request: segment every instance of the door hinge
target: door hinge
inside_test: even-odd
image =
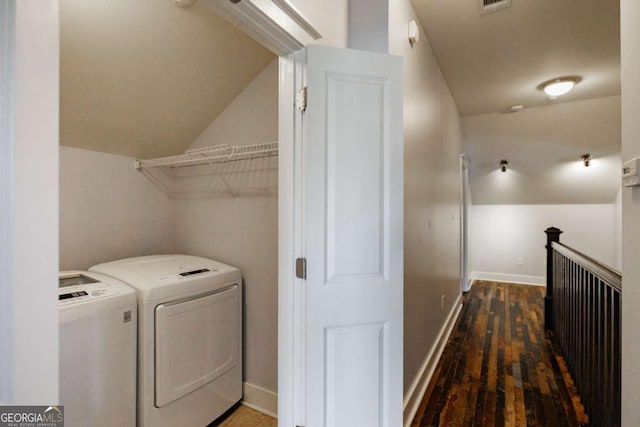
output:
[[[307,105],[307,87],[304,87],[299,90],[298,91],[296,95],[296,106],[297,110],[302,112],[306,111]]]
[[[295,263],[296,277],[302,279],[306,279],[307,273],[307,263],[306,258],[297,258]]]

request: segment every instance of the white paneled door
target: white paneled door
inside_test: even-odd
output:
[[[295,425],[349,427],[402,426],[403,284],[403,169],[402,58],[382,54],[309,45],[304,53],[298,55],[297,78],[298,85],[307,87],[306,110],[300,113],[294,145],[297,160],[294,197],[298,220],[294,233],[299,242],[297,256],[306,259],[306,279],[297,279],[297,303],[294,332],[294,387]],[[301,264],[297,275],[304,274]],[[296,105],[303,110],[303,101]]]

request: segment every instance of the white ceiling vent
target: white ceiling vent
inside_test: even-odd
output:
[[[510,7],[512,0],[478,0],[480,12],[482,14],[489,13],[504,9]]]

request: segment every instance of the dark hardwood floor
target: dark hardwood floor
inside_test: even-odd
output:
[[[439,426],[548,426],[557,427],[585,425],[587,420],[564,363],[558,352],[544,336],[544,287],[477,281],[464,299],[464,307],[439,363],[412,425],[416,427]]]

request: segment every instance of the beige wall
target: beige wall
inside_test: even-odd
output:
[[[273,141],[277,141],[278,137],[277,105],[278,99],[278,59],[276,58],[256,77],[198,137],[188,149],[191,149],[220,144],[247,145]]]
[[[348,26],[348,47],[352,49],[366,50],[377,52],[388,53],[389,36],[389,13],[388,0],[348,0],[349,11],[348,12],[349,21]]]
[[[460,292],[460,234],[459,204],[460,194],[459,155],[462,151],[461,125],[457,109],[426,38],[412,48],[408,41],[407,29],[409,20],[416,18],[409,1],[393,2],[389,12],[389,53],[404,56],[404,122],[405,148],[404,257],[405,261],[404,280],[405,291],[404,296],[404,390],[408,393],[416,377],[422,374],[421,368],[437,338],[438,333]],[[440,308],[442,294],[445,296],[445,309]]]
[[[616,268],[616,243],[615,232],[616,212],[614,204],[554,205],[508,205],[473,205],[470,210],[469,237],[470,268],[475,278],[487,278],[494,277],[506,281],[540,284],[546,283],[546,252],[544,248],[546,241],[545,229],[552,226],[560,228],[563,232],[560,238],[561,242],[610,266]]]
[[[618,192],[613,206],[614,212],[613,236],[614,238],[614,260],[612,266],[618,270],[622,272],[622,187]]]
[[[346,47],[348,40],[348,0],[326,0],[322,1],[314,0],[289,0],[300,12],[316,29],[323,37],[315,43],[337,47]]]
[[[623,266],[622,349],[622,426],[640,426],[640,407],[637,403],[640,392],[640,342],[638,331],[640,323],[640,261],[640,187],[622,189],[622,252]],[[622,77],[622,161],[640,156],[640,28],[640,3],[636,0],[621,0],[621,43]]]
[[[245,381],[271,391],[277,391],[277,266],[278,260],[277,195],[241,195],[237,199],[223,195],[206,198],[175,200],[175,235],[177,251],[212,258],[238,267],[242,270],[245,288],[244,326],[245,338]],[[250,84],[202,134],[194,143],[191,148],[221,144],[244,145],[278,140],[278,64],[276,59]],[[257,172],[248,171],[249,177]]]
[[[60,147],[60,256],[59,265],[61,270],[76,269],[85,270],[98,263],[129,257],[160,253],[171,253],[173,249],[173,221],[171,200],[133,167],[133,158],[67,147]]]

